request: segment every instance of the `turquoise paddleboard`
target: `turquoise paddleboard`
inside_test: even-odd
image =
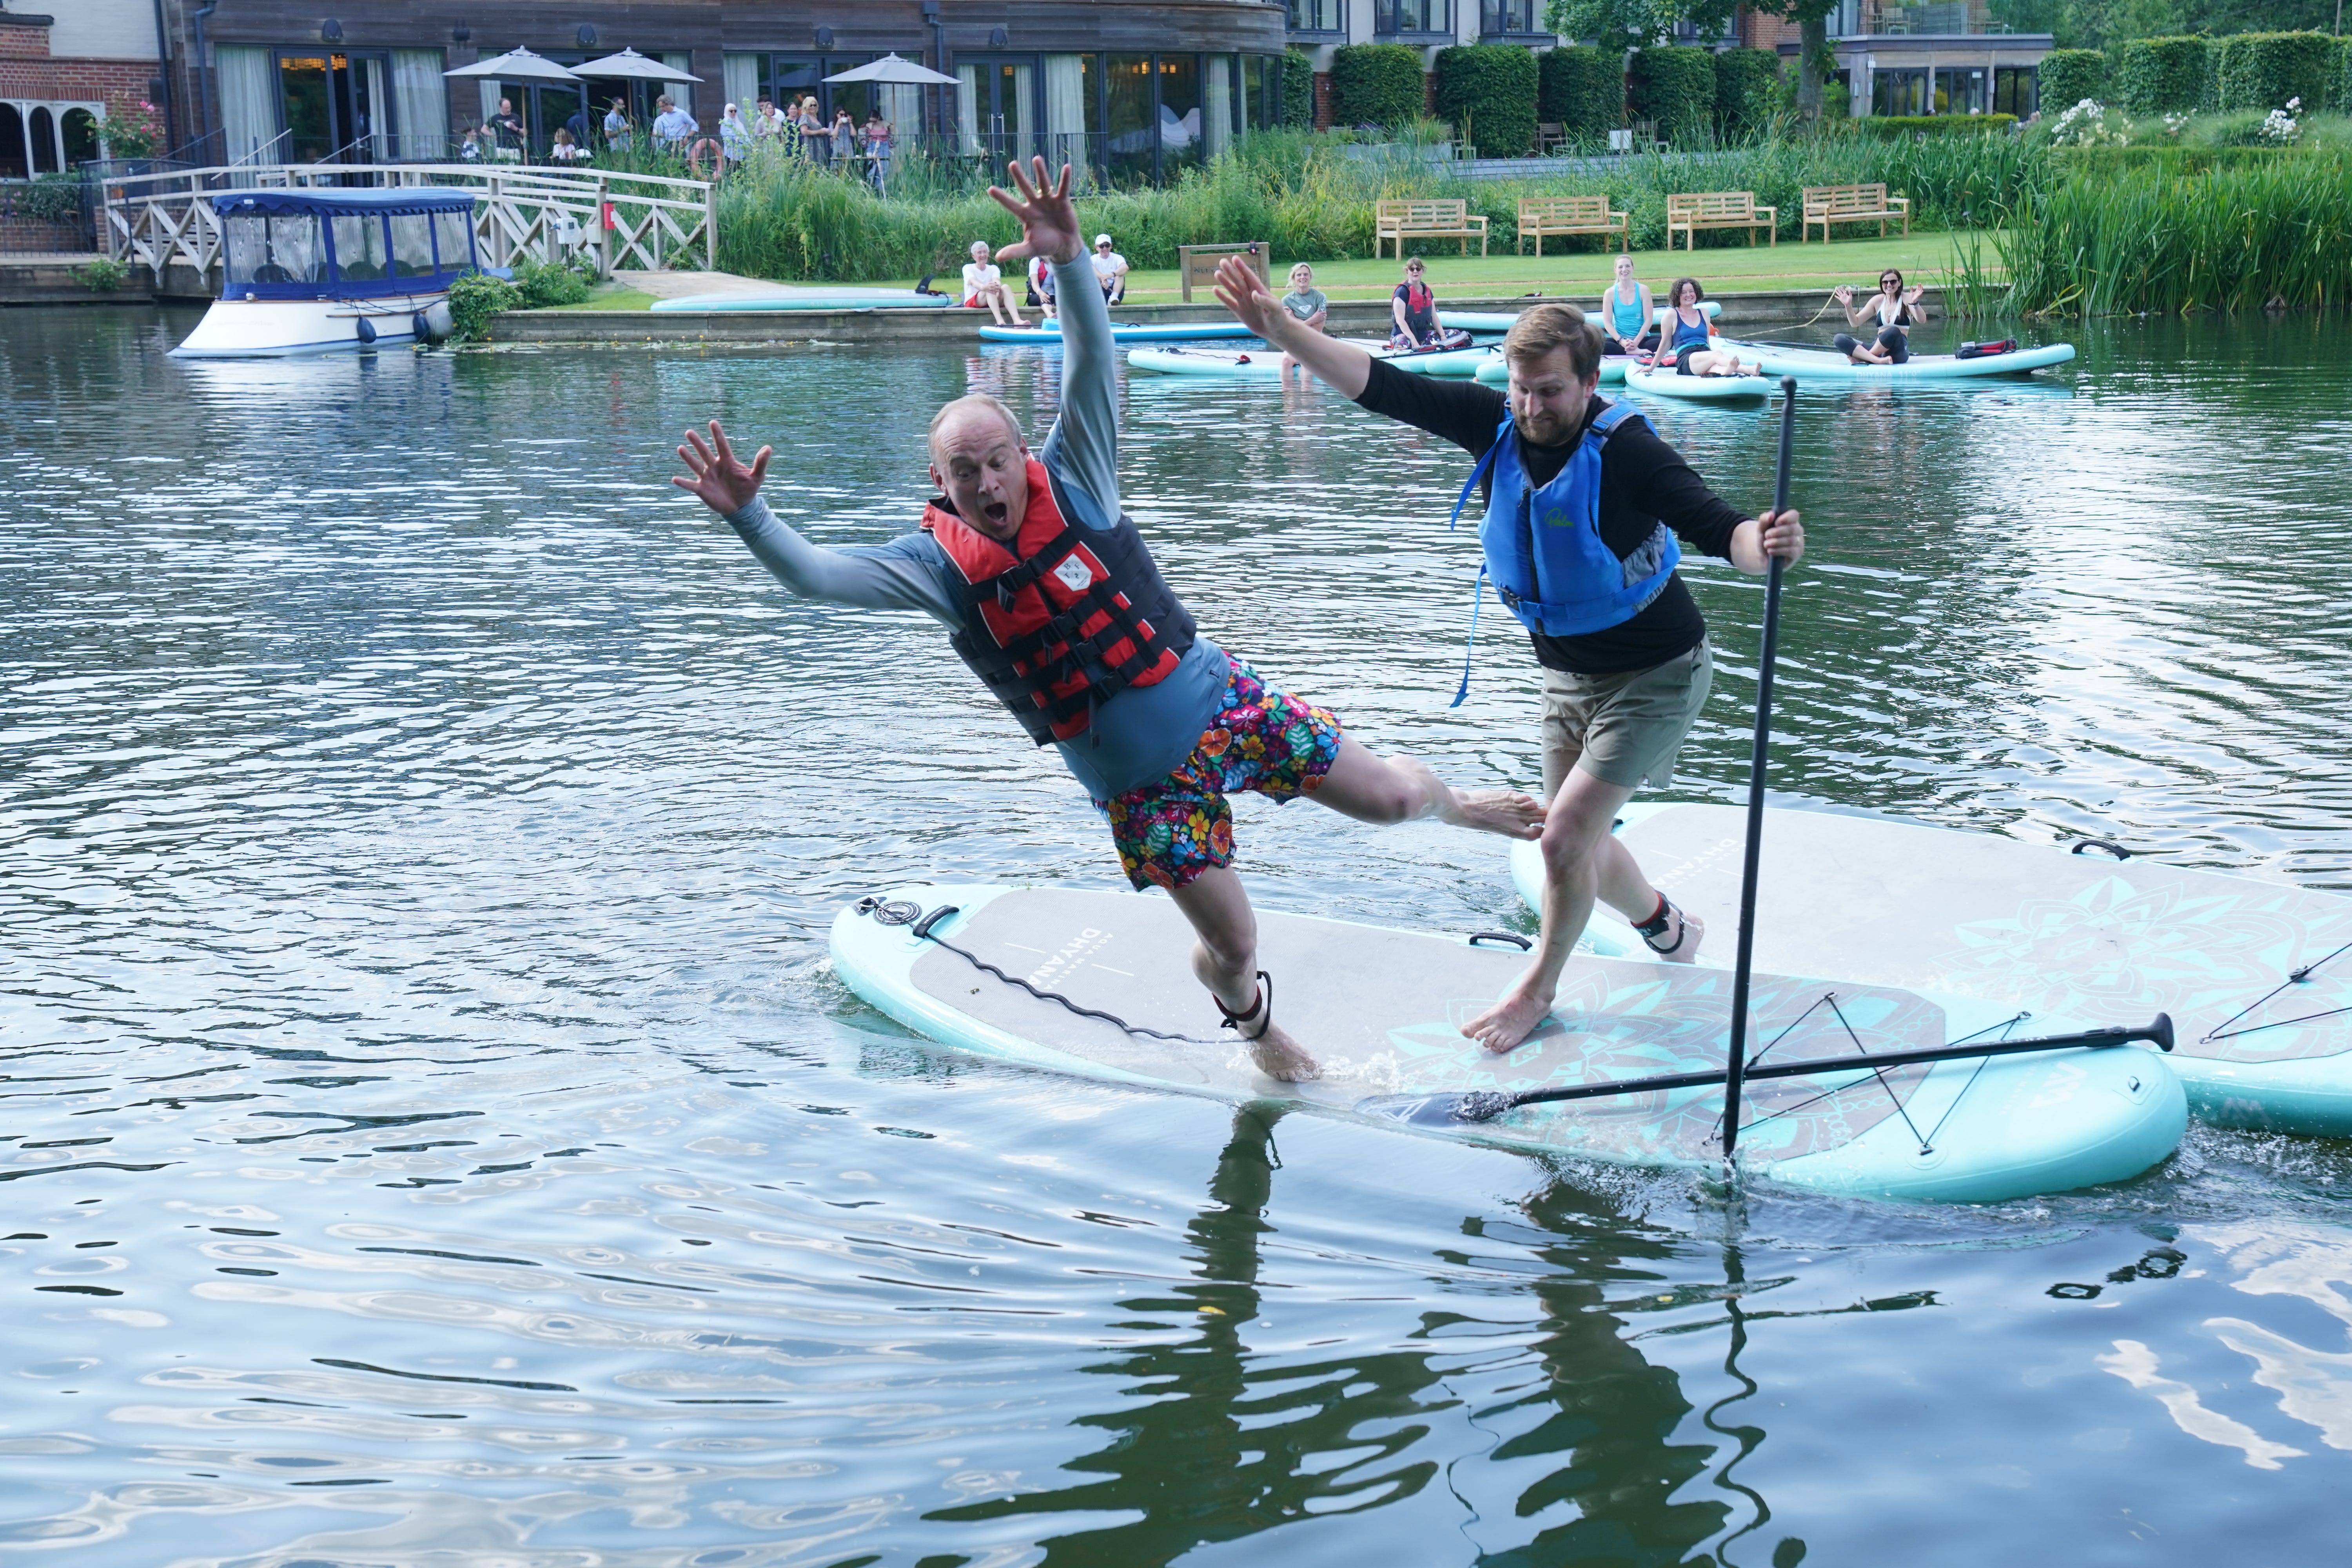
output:
[[[1779,387],[1777,380],[1760,376],[1720,376],[1684,375],[1673,368],[1655,369],[1630,363],[1622,373],[1622,384],[1629,390],[1653,395],[1668,396],[1687,401],[1727,402],[1756,402],[1766,398]]]
[[[1764,345],[1738,344],[1744,361],[1754,356],[1770,376],[1794,375],[1802,386],[1808,384],[1870,384],[1961,381],[2019,375],[2074,360],[2076,353],[2073,344],[2062,342],[1965,360],[1949,355],[1916,355],[1901,365],[1858,365],[1832,349],[1801,350]]]
[[[1275,979],[1274,1016],[1325,1068],[1320,1080],[1286,1085],[1259,1074],[1189,969],[1193,933],[1169,899],[1127,892],[970,886],[901,886],[840,912],[830,932],[835,973],[860,997],[921,1035],[962,1051],[1076,1077],[1236,1101],[1275,1098],[1396,1128],[1371,1102],[1400,1094],[1538,1088],[1723,1066],[1731,979],[1725,972],[1579,955],[1570,961],[1552,1015],[1517,1051],[1496,1058],[1459,1034],[1522,970],[1527,958],[1507,937],[1457,938],[1260,911],[1260,962]],[[2125,1046],[1751,1081],[1744,1099],[1738,1151],[1750,1172],[1812,1190],[1905,1199],[1980,1202],[2128,1179],[2168,1157],[2186,1126],[2180,1088],[2159,1056]],[[1751,1036],[1768,1062],[1935,1047],[1965,1037],[2002,1037],[2015,1008],[1857,984],[1836,985],[1833,1009],[1821,982],[1757,975]],[[1721,1160],[1722,1089],[1706,1086],[1532,1107],[1432,1133],[1644,1166],[1710,1169]],[[1076,1005],[1176,1038],[1151,1038],[1038,996],[975,965],[972,957]],[[915,933],[923,918],[952,905],[928,931],[962,952]]]
[[[957,302],[944,295],[920,295],[910,289],[842,287],[806,289],[780,289],[773,292],[733,292],[705,294],[657,300],[649,308],[654,311],[734,312],[855,310],[887,309],[945,309]]]
[[[1112,323],[1112,338],[1118,342],[1145,342],[1244,338],[1255,337],[1253,331],[1236,321],[1188,323]],[[987,322],[979,329],[980,337],[990,342],[1042,343],[1059,346],[1062,335],[1057,321],[1019,329]]]
[[[1478,364],[1474,374],[1476,380],[1482,384],[1499,386],[1508,384],[1508,363],[1498,353]],[[1602,384],[1622,384],[1630,359],[1622,355],[1603,356],[1598,378]]]
[[[1517,322],[1518,312],[1494,312],[1457,311],[1440,310],[1439,314],[1440,323],[1448,327],[1478,332],[1506,332]],[[1608,323],[1601,312],[1588,310],[1583,313],[1590,323],[1606,330]],[[1719,315],[1720,304],[1709,300],[1699,307],[1705,315],[1711,319]],[[1669,307],[1661,306],[1654,312],[1661,324]]]
[[[2136,1022],[2159,1010],[2174,1018],[2179,1041],[2169,1061],[2199,1117],[2219,1124],[2352,1137],[2352,900],[2269,880],[2066,850],[1870,815],[1768,808],[1763,844],[1755,957],[1758,966],[1963,995],[2032,1011],[2037,1033],[2048,1014],[2096,1024]],[[1631,804],[1622,809],[1619,835],[1656,886],[1708,924],[1698,966],[1728,965],[1734,950],[1745,809],[1727,805]],[[1643,960],[1648,952],[1614,913],[1600,912],[1585,933],[1594,952]],[[1513,879],[1531,908],[1540,900],[1540,861],[1530,845],[1512,850]]]
[[[1249,378],[1279,376],[1281,350],[1270,346],[1247,350],[1178,348],[1130,350],[1127,363],[1136,370],[1173,376]],[[1412,374],[1467,377],[1496,353],[1484,345],[1458,350],[1413,352],[1391,350],[1381,339],[1344,339],[1364,348],[1375,357]]]

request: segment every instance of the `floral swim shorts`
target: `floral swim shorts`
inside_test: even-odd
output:
[[[1246,664],[1234,658],[1220,708],[1185,763],[1164,778],[1097,804],[1110,822],[1122,867],[1136,889],[1185,887],[1209,868],[1230,865],[1234,851],[1229,793],[1249,790],[1279,803],[1315,792],[1338,757],[1343,731],[1333,713],[1267,688]]]

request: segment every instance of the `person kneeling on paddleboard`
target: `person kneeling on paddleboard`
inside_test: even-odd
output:
[[[1198,934],[1192,968],[1265,1073],[1292,1081],[1315,1075],[1316,1064],[1277,1024],[1256,961],[1255,919],[1236,873],[1229,794],[1248,790],[1280,803],[1304,795],[1362,821],[1389,824],[1424,816],[1528,840],[1541,833],[1543,807],[1515,791],[1454,792],[1417,761],[1374,757],[1329,712],[1269,686],[1246,662],[1201,636],[1120,505],[1113,334],[1068,195],[1069,168],[1050,184],[1043,158],[1010,169],[1020,196],[990,191],[1022,223],[1024,239],[997,253],[1000,263],[1035,255],[1048,258],[1064,300],[1062,413],[1034,458],[1013,413],[992,397],[965,396],[942,406],[929,426],[930,480],[941,492],[923,512],[920,530],[877,547],[814,547],[773,515],[759,494],[772,451],[763,447],[748,467],[736,458],[718,421],[677,449],[691,474],[673,479],[727,519],[759,559],[795,595],[862,607],[924,610],[949,628],[953,647],[1039,745],[1051,743],[1108,819],[1123,868],[1136,889],[1166,889]]]
[[[1617,811],[1643,783],[1662,787],[1710,688],[1711,664],[1705,621],[1675,570],[1682,540],[1752,574],[1801,557],[1804,534],[1796,510],[1748,519],[1714,493],[1633,408],[1596,395],[1602,339],[1578,311],[1548,304],[1523,312],[1504,341],[1509,391],[1402,373],[1346,342],[1298,331],[1248,268],[1220,264],[1216,292],[1234,316],[1364,407],[1453,440],[1479,458],[1462,496],[1483,485],[1488,500],[1480,531],[1487,574],[1530,637],[1544,674],[1545,888],[1541,939],[1529,966],[1498,1003],[1465,1024],[1462,1032],[1498,1052],[1519,1045],[1549,1011],[1562,968],[1599,898],[1624,915],[1652,949],[1674,963],[1693,961],[1704,930],[1651,885],[1612,828]]]

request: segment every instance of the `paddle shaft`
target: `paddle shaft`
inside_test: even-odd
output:
[[[2146,1039],[2168,1051],[2172,1048],[2173,1026],[2168,1015],[2160,1015],[2151,1025],[2137,1029],[2103,1029],[2071,1035],[1990,1043],[1962,1044],[1906,1051],[1748,1067],[1743,1076],[1753,1080],[1813,1076],[1846,1071],[1872,1071],[1909,1065],[2072,1048],[2106,1048]],[[1528,1091],[1510,1097],[1505,1110],[1531,1105],[1726,1083],[1730,1076],[1727,1068],[1591,1083]]]
[[[1756,902],[1768,767],[1771,698],[1783,571],[1781,557],[1769,555],[1749,786],[1728,1040],[1723,1146],[1727,1164],[1736,1154],[1742,1083],[1746,1075],[1745,1041],[1748,1018]],[[1783,398],[1773,511],[1775,521],[1789,506],[1796,388],[1793,377],[1780,379]]]

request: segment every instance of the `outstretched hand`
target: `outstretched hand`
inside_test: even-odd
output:
[[[1851,305],[1853,298],[1853,290],[1850,285],[1838,285],[1832,289],[1832,298],[1843,304]]]
[[[987,194],[1014,216],[1023,227],[1023,239],[999,249],[994,257],[999,263],[1041,256],[1053,262],[1068,263],[1084,253],[1075,207],[1068,195],[1072,174],[1071,166],[1065,163],[1057,181],[1049,181],[1045,160],[1041,156],[1032,158],[1032,168],[1026,171],[1017,159],[1008,164],[1008,173],[1019,194],[1019,199],[1001,187],[992,185]]]
[[[736,457],[719,422],[713,418],[709,424],[709,438],[708,445],[700,434],[690,429],[685,433],[687,444],[676,448],[691,475],[673,477],[671,483],[693,494],[719,515],[730,516],[751,503],[761,488],[773,448],[763,445],[748,468]]]
[[[1218,299],[1238,321],[1259,336],[1272,341],[1285,310],[1247,258],[1232,255],[1218,262],[1213,288]]]

